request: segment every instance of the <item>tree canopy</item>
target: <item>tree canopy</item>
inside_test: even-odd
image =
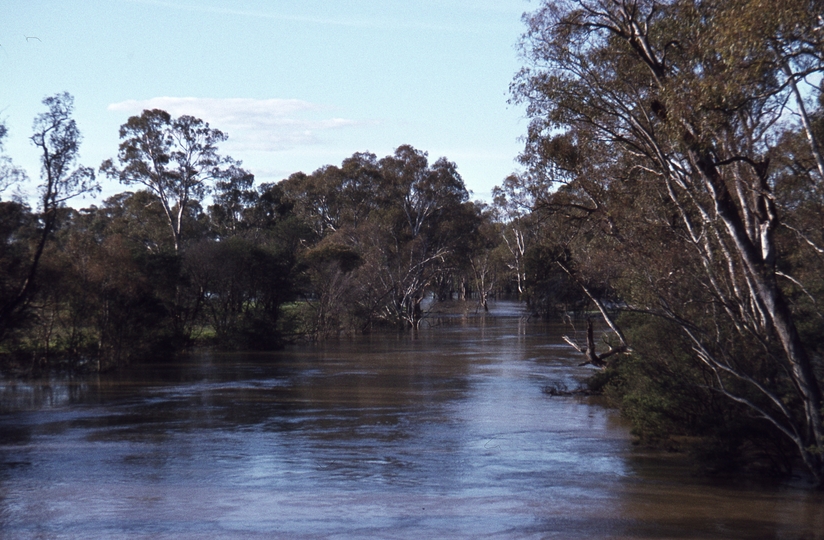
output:
[[[624,397],[630,401],[667,378],[703,389],[705,403],[728,400],[723,408],[733,421],[755,416],[788,441],[819,484],[824,480],[824,426],[822,422],[822,318],[820,314],[822,241],[819,208],[824,180],[820,149],[821,117],[819,84],[824,66],[822,2],[798,0],[778,4],[753,1],[639,0],[575,0],[546,2],[525,18],[528,29],[521,44],[526,65],[512,83],[513,101],[525,104],[530,119],[518,192],[528,194],[533,211],[554,223],[553,262],[568,273],[604,314],[613,332],[610,350],[634,349],[632,358],[642,358],[648,385],[625,379]],[[639,335],[627,345],[620,327],[608,315],[607,305],[620,306],[636,315],[624,322]],[[600,363],[592,341],[580,349]]]
[[[489,263],[481,274],[476,263],[495,247],[496,230],[487,228],[487,241],[476,241],[483,222],[493,219],[467,200],[470,196],[454,163],[443,157],[430,163],[427,153],[404,144],[384,159],[369,153],[355,153],[338,165],[327,165],[309,174],[298,172],[277,183],[259,185],[239,161],[218,152],[228,135],[191,116],[173,117],[163,110],[146,110],[121,125],[118,155],[100,165],[105,175],[137,190],[115,194],[100,205],[78,210],[65,206],[68,199],[97,188],[93,169],[75,166],[81,136],[72,118],[72,97],[65,93],[43,100],[49,111],[35,119],[33,142],[41,150],[43,168],[39,207],[33,210],[20,202],[0,202],[0,238],[4,243],[0,289],[0,368],[35,374],[62,364],[72,369],[103,370],[198,343],[238,349],[273,349],[290,340],[366,332],[379,327],[399,329],[419,326],[426,313],[422,305],[425,296],[450,297],[459,283],[465,294],[472,282],[488,296],[497,283]],[[9,159],[1,162],[5,188],[21,177]]]

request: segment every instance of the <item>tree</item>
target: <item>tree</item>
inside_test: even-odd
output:
[[[209,207],[209,212],[213,226],[218,237],[226,237],[241,233],[249,224],[246,219],[246,214],[258,203],[258,193],[253,189],[254,183],[254,175],[238,167],[233,165],[225,173],[222,178],[215,183],[214,204]]]
[[[71,118],[74,104],[73,97],[66,92],[45,98],[42,103],[49,109],[35,118],[31,140],[40,153],[41,173],[41,183],[38,187],[39,213],[39,230],[35,243],[20,280],[0,306],[0,340],[12,328],[23,313],[34,292],[34,286],[42,255],[58,219],[58,211],[68,200],[84,194],[99,191],[99,186],[95,181],[94,171],[90,168],[81,166],[75,168],[79,153],[81,137],[75,121]]]
[[[210,128],[209,124],[200,119],[186,115],[173,119],[165,110],[144,110],[141,115],[131,117],[120,128],[121,143],[118,154],[118,160],[122,168],[117,168],[111,159],[101,164],[101,171],[127,185],[142,184],[159,198],[172,235],[175,253],[180,252],[183,236],[183,222],[192,204],[200,202],[211,189],[211,183],[217,180],[248,175],[230,158],[219,155],[217,145],[229,137],[219,130]]]
[[[355,227],[376,208],[381,196],[379,189],[383,181],[382,172],[374,154],[368,153],[356,153],[344,160],[340,167],[332,165],[324,166],[309,175],[299,172],[292,175],[280,184],[287,198],[291,200],[295,207],[295,211],[312,227],[319,239],[328,233],[333,233],[343,226]]]
[[[101,371],[127,363],[133,359],[146,357],[162,348],[166,353],[171,320],[157,293],[158,283],[163,281],[147,271],[146,259],[151,257],[140,242],[118,232],[107,209],[91,208],[82,210],[65,209],[61,213],[60,224],[44,255],[40,284],[37,291],[36,306],[39,325],[26,335],[42,360],[60,359],[62,365],[76,369]]]
[[[326,241],[322,241],[305,252],[302,257],[302,264],[312,284],[312,295],[309,303],[311,327],[316,337],[335,335],[363,330],[363,325],[370,323],[368,315],[361,321],[364,310],[359,307],[369,304],[370,296],[363,288],[369,277],[369,272],[354,272],[363,262],[361,255],[352,248],[341,243],[338,236],[332,235]],[[361,228],[358,237],[365,232]]]
[[[701,366],[713,390],[790,441],[818,485],[824,484],[824,429],[822,407],[820,340],[799,330],[806,311],[792,300],[817,289],[793,275],[801,259],[808,267],[821,249],[811,236],[793,246],[800,251],[782,249],[783,229],[802,231],[797,225],[799,199],[786,199],[780,184],[805,183],[806,198],[819,199],[824,187],[814,121],[798,85],[824,72],[820,14],[824,6],[818,0],[791,0],[780,5],[755,0],[574,0],[545,3],[528,17],[523,49],[528,63],[512,85],[514,100],[526,104],[531,119],[523,161],[538,184],[548,186],[542,211],[561,217],[575,234],[568,235],[566,269],[580,285],[599,276],[630,308],[680,330],[686,356]],[[808,145],[798,151],[816,165],[792,171],[777,166],[786,134],[801,131]],[[587,294],[602,308],[607,304],[591,289]],[[793,114],[800,119],[800,127],[785,121]],[[637,355],[645,345],[633,342]]]
[[[105,230],[102,234],[106,236],[118,235],[128,239],[132,245],[137,246],[146,253],[157,255],[163,253],[173,252],[173,245],[171,237],[168,233],[168,224],[159,198],[148,190],[142,190],[135,192],[123,192],[112,196],[105,200],[100,208],[96,210],[100,220],[105,223]]]
[[[462,264],[468,264],[469,235],[474,232],[476,213],[467,201],[468,193],[454,163],[442,157],[430,165],[427,154],[404,144],[392,155],[379,160],[371,153],[356,153],[338,166],[325,166],[310,175],[295,173],[280,184],[284,200],[293,205],[294,215],[314,231],[314,239],[307,238],[303,259],[313,288],[309,298],[317,310],[314,319],[327,328],[316,328],[317,334],[368,329],[374,322],[403,327],[418,325],[423,315],[421,304],[427,292],[437,282],[443,282]]]
[[[468,248],[467,253],[468,265],[471,270],[473,283],[478,299],[479,307],[488,312],[488,300],[498,283],[501,266],[501,259],[503,239],[502,231],[503,225],[497,221],[494,210],[482,203],[473,203],[472,208],[475,213],[474,219],[468,219],[460,220],[471,227],[469,234],[460,235],[467,240]]]
[[[380,278],[389,300],[383,307],[383,316],[388,320],[418,327],[422,316],[420,305],[426,291],[438,278],[454,269],[454,260],[449,260],[461,246],[461,236],[452,233],[461,227],[450,227],[473,214],[462,205],[468,200],[469,195],[455,164],[442,157],[430,166],[426,153],[407,145],[401,145],[394,154],[379,161],[383,179],[381,186],[381,209],[373,215],[385,224],[386,238],[377,246],[382,254],[384,271]]]
[[[291,262],[290,257],[237,235],[219,241],[205,240],[193,245],[185,254],[184,267],[194,287],[201,292],[206,319],[216,333],[218,344],[224,348],[269,349],[278,347],[280,337],[277,331],[280,305],[292,298],[294,289],[290,284]]]
[[[526,189],[528,185],[522,177],[513,174],[506,178],[501,186],[496,186],[493,190],[493,203],[504,222],[501,231],[501,236],[510,256],[506,264],[514,275],[516,288],[520,299],[525,299],[526,278],[524,265],[526,252],[534,234],[534,224],[530,214],[534,201]]]

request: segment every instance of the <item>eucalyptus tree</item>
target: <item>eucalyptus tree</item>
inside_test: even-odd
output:
[[[380,199],[380,189],[383,177],[375,155],[367,152],[353,154],[344,160],[340,166],[328,165],[320,168],[308,175],[299,171],[280,183],[286,198],[292,201],[296,212],[312,227],[318,238],[337,231],[342,227],[357,227],[375,208]]]
[[[143,111],[141,115],[131,117],[120,128],[121,142],[118,153],[119,168],[110,159],[101,164],[101,171],[127,185],[139,184],[144,186],[159,198],[171,233],[175,252],[180,252],[184,228],[183,223],[191,206],[201,201],[212,190],[212,182],[240,175],[239,166],[231,158],[218,154],[218,144],[227,140],[228,136],[220,130],[211,128],[206,121],[187,115],[174,118],[165,111],[157,109]]]
[[[820,269],[821,236],[803,235],[790,251],[783,247],[789,231],[801,232],[798,209],[811,199],[820,200],[824,186],[815,122],[819,114],[800,89],[824,73],[822,20],[824,5],[820,0],[791,0],[780,4],[755,0],[547,0],[528,18],[523,50],[527,65],[512,83],[514,101],[526,104],[530,121],[523,161],[538,185],[547,187],[541,211],[560,217],[576,234],[569,234],[556,261],[600,308],[616,333],[610,349],[643,348],[645,343],[629,343],[604,308],[607,304],[590,284],[600,276],[604,291],[616,291],[627,306],[679,328],[684,354],[704,368],[708,386],[746,414],[755,415],[793,444],[798,455],[819,484],[824,483],[824,427],[822,405],[820,323],[807,320],[805,304],[814,306],[823,299],[819,285],[794,274],[800,263]],[[796,145],[797,163],[808,160],[814,167],[787,167],[785,138],[803,132],[807,147]],[[804,184],[804,189],[784,190],[782,186]],[[593,354],[594,341],[581,349]]]
[[[501,186],[496,186],[493,190],[493,203],[503,224],[500,230],[502,240],[509,254],[506,264],[514,276],[516,288],[520,299],[525,299],[526,288],[525,257],[535,235],[535,225],[532,213],[535,199],[530,194],[528,188],[530,184],[523,175],[513,175],[507,177]]]
[[[455,164],[442,157],[430,165],[427,154],[408,145],[401,145],[394,154],[379,161],[383,179],[380,198],[382,209],[375,214],[386,224],[386,238],[382,241],[381,250],[385,270],[380,277],[383,289],[389,292],[390,301],[384,304],[382,312],[387,320],[402,321],[414,327],[418,327],[422,314],[420,305],[426,291],[440,275],[455,270],[455,253],[467,244],[466,237],[456,233],[465,231],[459,224],[472,223],[473,212],[463,204],[468,200],[469,194]]]
[[[303,257],[315,294],[311,299],[317,310],[315,321],[327,321],[330,328],[318,328],[318,334],[368,328],[374,321],[403,326],[418,326],[422,315],[420,305],[427,291],[439,278],[455,272],[461,258],[467,261],[468,235],[472,230],[475,214],[467,203],[468,193],[454,163],[442,158],[430,164],[427,154],[408,145],[402,145],[392,155],[379,159],[372,153],[357,153],[343,161],[340,166],[327,165],[310,174],[297,173],[280,183],[284,199],[293,206],[294,214],[314,231],[314,242],[307,239]]]
[[[254,188],[254,175],[237,166],[231,166],[220,179],[215,182],[214,197],[213,195],[214,204],[208,208],[212,226],[219,237],[228,237],[240,233],[250,225],[247,219],[251,209],[255,207],[258,201],[258,193]]]
[[[277,347],[282,339],[279,326],[281,305],[297,296],[297,277],[301,269],[296,264],[297,251],[312,234],[292,213],[293,206],[285,200],[282,186],[278,184],[265,184],[255,189],[253,175],[237,166],[228,168],[223,178],[215,183],[214,204],[208,208],[212,235],[189,247],[183,257],[185,271],[196,290],[201,291],[203,318],[215,332],[217,344],[225,348],[244,348],[265,349]]]
[[[151,255],[173,252],[173,243],[168,231],[167,220],[160,201],[153,193],[145,190],[134,192],[124,192],[108,197],[96,211],[102,223],[105,223],[105,236],[120,236],[128,240],[131,245],[138,246],[141,251]]]
[[[14,326],[25,310],[31,299],[35,289],[35,281],[46,245],[53,233],[58,219],[58,212],[70,199],[100,190],[92,168],[77,165],[81,136],[80,132],[72,116],[74,105],[73,97],[66,92],[45,98],[42,102],[48,109],[36,117],[33,123],[33,134],[30,139],[32,143],[38,150],[41,168],[37,195],[38,205],[38,225],[32,248],[22,264],[20,276],[4,292],[0,309],[0,340]]]
[[[504,275],[506,266],[503,262],[505,249],[504,235],[501,233],[504,226],[498,219],[496,210],[483,203],[477,202],[470,205],[475,214],[460,220],[462,225],[468,226],[465,234],[461,234],[457,237],[465,239],[467,249],[464,255],[467,261],[478,302],[479,308],[489,312],[488,301]]]

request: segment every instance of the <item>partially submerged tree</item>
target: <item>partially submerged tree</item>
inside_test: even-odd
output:
[[[534,208],[555,217],[569,232],[558,247],[566,270],[580,285],[600,281],[602,292],[614,292],[627,307],[680,330],[688,356],[706,371],[699,380],[788,439],[818,484],[824,484],[824,430],[821,381],[822,325],[806,317],[824,296],[814,268],[821,272],[821,229],[812,231],[804,208],[823,197],[824,181],[816,123],[819,114],[805,99],[805,93],[820,91],[804,82],[819,80],[824,68],[824,35],[820,16],[824,5],[818,0],[794,0],[778,4],[756,0],[571,0],[546,2],[528,18],[523,50],[529,66],[518,75],[512,87],[515,101],[526,104],[531,120],[523,159],[533,182],[526,188],[542,194]],[[808,144],[787,146],[788,135],[800,132]],[[628,346],[616,325],[617,350]],[[605,298],[586,289],[600,310]],[[785,160],[787,150],[796,153],[797,160]],[[583,350],[593,355],[593,338]]]
[[[525,255],[535,235],[533,220],[531,216],[534,200],[527,189],[522,177],[513,174],[506,178],[501,186],[496,186],[493,190],[493,203],[498,210],[500,219],[504,222],[500,233],[509,256],[506,265],[514,275],[516,288],[521,301],[526,299]]]
[[[442,157],[430,165],[427,154],[406,144],[379,162],[383,176],[381,187],[381,207],[375,214],[385,225],[386,237],[379,246],[383,260],[381,281],[391,300],[383,305],[383,316],[390,320],[401,321],[413,327],[418,326],[422,316],[421,305],[425,292],[442,273],[450,271],[450,260],[465,243],[461,242],[464,229],[456,224],[472,224],[472,214],[463,206],[469,195],[455,164]]]

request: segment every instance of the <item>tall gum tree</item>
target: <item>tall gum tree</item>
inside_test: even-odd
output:
[[[403,144],[396,149],[395,153],[380,160],[379,164],[383,175],[381,190],[383,195],[384,217],[388,226],[386,230],[388,234],[382,249],[386,271],[382,275],[383,288],[391,292],[392,301],[386,304],[384,308],[387,319],[400,320],[415,328],[419,325],[422,315],[420,306],[426,289],[436,280],[439,274],[448,271],[450,260],[465,239],[451,233],[450,221],[466,219],[465,223],[472,223],[472,212],[463,205],[469,199],[469,194],[455,164],[442,157],[429,165],[427,153]]]
[[[821,350],[799,332],[799,303],[788,301],[796,292],[816,290],[792,274],[793,266],[779,240],[781,225],[794,223],[798,201],[785,200],[777,187],[782,136],[794,131],[804,132],[808,143],[805,152],[817,166],[798,173],[809,197],[820,198],[824,189],[820,153],[809,105],[799,87],[807,80],[817,81],[824,71],[822,19],[824,3],[817,0],[790,0],[781,4],[756,0],[544,0],[540,8],[525,18],[528,28],[522,43],[526,66],[512,84],[514,101],[525,104],[530,121],[523,161],[547,191],[545,210],[595,224],[585,241],[612,255],[611,265],[620,269],[623,299],[632,309],[676,323],[690,344],[690,354],[705,365],[714,380],[712,388],[764,420],[790,440],[818,485],[824,484],[824,425],[822,421]],[[592,251],[571,249],[580,276],[597,263]],[[744,360],[735,350],[757,351],[759,362]],[[818,243],[811,241],[798,249],[811,249],[803,259],[817,256]],[[823,299],[809,293],[813,304]],[[565,260],[571,274],[577,270]]]
[[[53,233],[57,222],[59,209],[65,206],[67,201],[84,194],[99,191],[93,169],[77,165],[82,137],[73,116],[74,98],[66,92],[45,98],[42,102],[48,109],[36,117],[33,123],[33,134],[30,139],[40,154],[41,182],[38,187],[39,230],[25,272],[11,294],[4,298],[0,310],[0,341],[7,331],[14,326],[32,297],[35,281],[46,245]],[[12,179],[21,174],[12,168],[9,172]]]
[[[330,320],[343,318],[330,311],[353,311],[364,320],[364,329],[378,320],[391,324],[417,327],[422,317],[421,303],[428,287],[455,269],[455,261],[468,244],[467,235],[471,233],[474,213],[467,202],[468,193],[455,164],[442,157],[430,164],[427,154],[408,145],[402,145],[391,155],[378,160],[373,153],[356,153],[339,166],[326,166],[309,175],[297,172],[279,184],[298,215],[312,228],[319,243],[306,253],[316,286],[324,299],[338,299],[326,303]],[[350,264],[350,257],[357,257],[357,264]]]
[[[220,130],[211,128],[206,121],[186,115],[174,119],[165,111],[157,109],[143,111],[141,115],[131,117],[120,128],[121,142],[118,153],[119,168],[110,159],[101,164],[101,171],[127,185],[139,184],[144,186],[159,198],[172,234],[175,253],[181,250],[184,217],[192,204],[200,202],[210,191],[213,182],[235,176],[245,176],[238,163],[218,153],[218,144],[227,140],[228,136]]]

